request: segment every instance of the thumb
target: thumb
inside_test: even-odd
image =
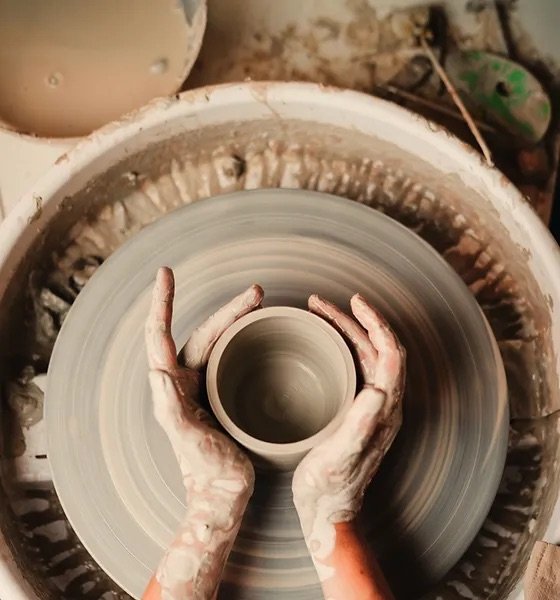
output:
[[[149,380],[152,393],[153,411],[156,419],[165,432],[169,435],[176,430],[183,420],[183,414],[182,399],[175,383],[168,373],[160,370],[151,370],[149,373]]]

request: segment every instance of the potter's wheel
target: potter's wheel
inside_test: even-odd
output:
[[[408,376],[403,428],[369,494],[363,512],[364,527],[375,546],[394,586],[413,593],[443,576],[460,557],[479,528],[494,497],[503,468],[507,437],[507,411],[504,380],[495,345],[477,304],[459,278],[430,247],[405,228],[376,211],[338,198],[302,191],[258,191],[209,200],[174,212],[140,233],[105,263],[79,296],[63,326],[51,361],[46,406],[49,453],[55,484],[68,517],[92,556],[126,590],[138,598],[175,530],[184,509],[184,494],[172,451],[152,416],[142,331],[156,268],[164,263],[174,268],[177,282],[174,334],[180,347],[199,322],[248,284],[258,282],[266,289],[266,305],[286,304],[303,307],[309,294],[315,291],[346,307],[350,296],[358,290],[381,309],[395,328],[408,352]],[[230,560],[222,590],[223,598],[322,598],[291,503],[290,475],[258,474],[257,488]]]

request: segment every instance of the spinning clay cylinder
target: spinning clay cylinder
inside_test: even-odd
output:
[[[351,353],[344,341],[335,329],[314,314],[293,307],[270,307],[246,315],[230,327],[218,341],[210,357],[207,372],[207,388],[211,406],[218,420],[230,435],[254,454],[260,463],[283,469],[293,468],[310,449],[336,429],[353,400],[356,386],[356,373]]]

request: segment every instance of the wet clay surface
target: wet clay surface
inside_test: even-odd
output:
[[[558,439],[557,419],[558,397],[550,392],[554,387],[548,307],[527,268],[527,257],[511,243],[498,218],[474,191],[468,198],[452,174],[443,179],[426,164],[411,164],[394,148],[380,144],[373,149],[368,138],[317,125],[312,135],[297,123],[259,124],[238,130],[217,130],[170,140],[145,154],[132,157],[111,169],[102,179],[91,182],[77,197],[68,200],[46,239],[27,259],[26,276],[6,297],[21,298],[12,310],[10,322],[2,324],[2,356],[8,358],[4,379],[14,380],[25,365],[32,364],[39,370],[46,368],[54,340],[68,308],[98,265],[135,232],[172,209],[221,192],[262,187],[304,188],[334,193],[379,209],[413,229],[439,251],[467,283],[487,317],[500,346],[507,371],[512,421],[508,454],[501,489],[486,523],[465,557],[427,598],[505,598],[524,568],[532,544],[542,536],[558,492],[554,473]],[[30,570],[47,576],[52,592],[42,592],[45,598],[74,598],[92,589],[88,598],[119,597],[109,581],[97,570],[73,571],[74,563],[62,563],[53,571],[52,548],[41,536],[50,528],[49,519],[26,520],[23,511],[16,518],[4,520],[3,527],[19,528],[22,545],[17,554]],[[9,501],[25,490],[11,478],[3,478]],[[48,250],[49,261],[37,262],[37,257],[47,255],[39,251]],[[14,333],[25,322],[24,335]],[[83,552],[76,541],[76,556]],[[20,301],[24,293],[27,299],[25,306]]]

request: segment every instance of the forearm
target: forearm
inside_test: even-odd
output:
[[[375,558],[358,534],[353,522],[343,522],[335,525],[329,524],[324,526],[334,529],[331,533],[334,538],[334,545],[331,553],[327,557],[319,556],[310,548],[313,559],[320,577],[325,598],[336,600],[393,600],[393,596],[382,572]]]
[[[212,600],[215,596],[221,580],[224,567],[239,529],[239,523],[234,527],[226,531],[217,528],[209,522],[199,522],[195,524],[187,522],[180,528],[176,537],[160,563],[156,575],[156,579],[160,587],[162,600]]]
[[[237,535],[248,498],[245,494],[228,507],[215,499],[204,495],[191,501],[191,507],[177,533],[175,538],[162,559],[154,576],[144,593],[143,600],[213,600],[216,596],[226,562]],[[223,510],[214,510],[221,505]]]

